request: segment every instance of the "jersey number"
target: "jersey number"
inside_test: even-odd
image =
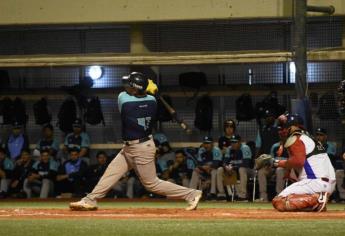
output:
[[[146,117],[142,118],[137,118],[138,124],[143,127],[145,131],[149,128],[151,120],[151,117]]]

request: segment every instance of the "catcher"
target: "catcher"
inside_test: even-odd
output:
[[[283,146],[287,148],[289,156],[288,160],[275,160],[269,155],[264,154],[257,158],[255,162],[255,168],[260,169],[265,166],[280,167],[285,168],[289,171],[294,171],[297,175],[297,181],[286,188],[277,196],[272,201],[273,207],[279,211],[314,211],[318,212],[325,211],[329,195],[331,195],[335,188],[335,171],[323,146],[304,130],[302,117],[295,115],[282,115],[278,118],[280,122],[284,124],[288,136]]]

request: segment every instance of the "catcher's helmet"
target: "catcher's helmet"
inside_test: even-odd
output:
[[[285,125],[287,127],[289,127],[293,125],[296,126],[303,126],[304,122],[303,123],[303,118],[297,114],[289,114],[288,113],[287,118]]]
[[[122,78],[123,82],[127,84],[131,87],[135,88],[140,92],[144,92],[146,89],[148,85],[148,78],[143,74],[139,72],[132,72],[127,76],[123,76]]]

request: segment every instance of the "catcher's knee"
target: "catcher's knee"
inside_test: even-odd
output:
[[[272,201],[272,204],[275,209],[282,212],[287,211],[312,211],[316,209],[320,204],[318,200],[319,196],[318,194],[292,194],[285,197],[280,196],[276,196]]]
[[[273,207],[277,210],[283,212],[284,210],[285,212],[287,208],[286,205],[286,197],[277,196],[273,198],[272,203]]]

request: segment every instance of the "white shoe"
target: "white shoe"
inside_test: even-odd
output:
[[[92,201],[84,198],[77,202],[71,202],[69,206],[71,210],[78,211],[90,211],[97,210],[97,203],[94,201]]]
[[[260,199],[256,199],[253,201],[260,203],[268,203],[269,201],[267,199],[263,198],[258,198]]]
[[[317,212],[325,211],[328,200],[328,192],[323,192],[319,194],[319,196],[318,200],[319,204],[317,208],[316,209]]]
[[[199,202],[202,196],[202,191],[198,190],[197,189],[193,200],[189,200],[188,203],[188,207],[184,209],[188,211],[195,210],[196,210]]]

